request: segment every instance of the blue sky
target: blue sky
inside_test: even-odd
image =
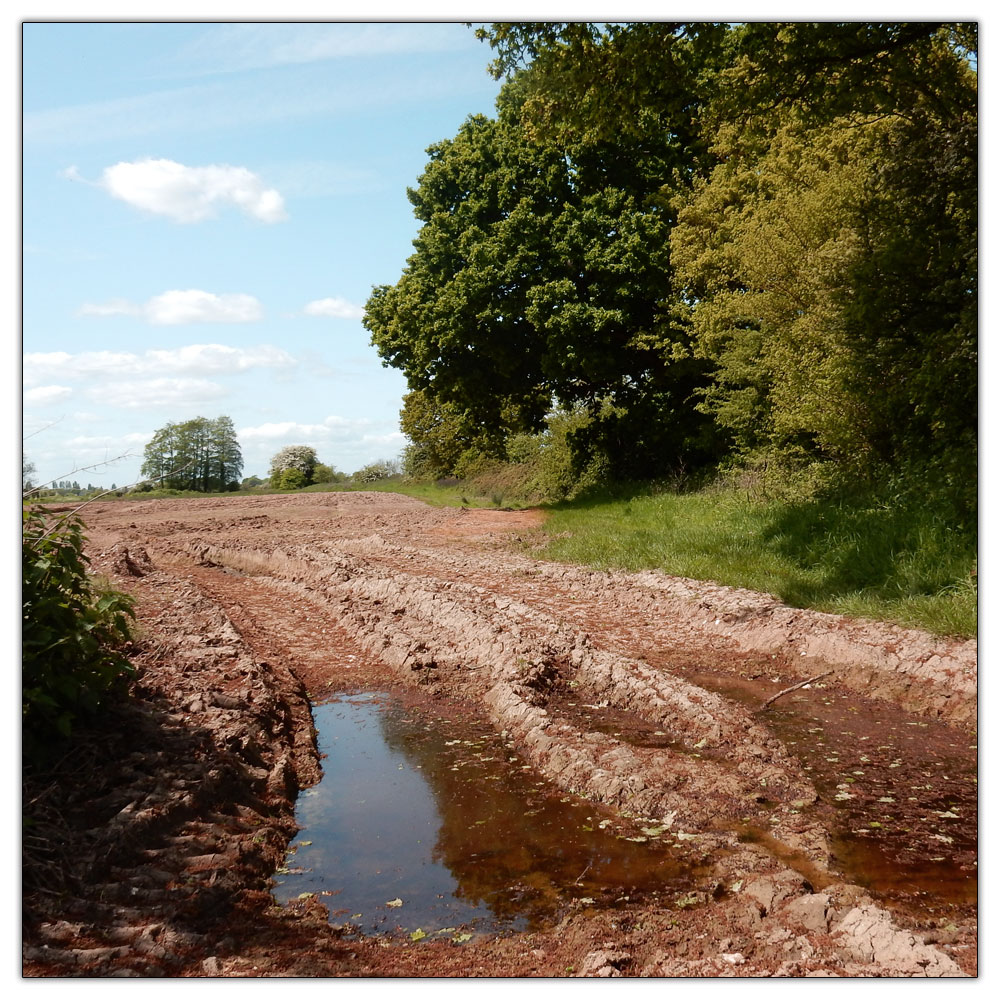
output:
[[[347,473],[403,449],[397,419],[406,382],[398,371],[383,368],[359,319],[372,286],[397,281],[418,228],[405,193],[425,167],[427,145],[454,135],[467,114],[493,113],[498,84],[485,72],[491,50],[461,23],[28,23],[23,26],[23,448],[43,481],[66,478],[108,486],[138,480],[144,447],[155,430],[170,421],[229,414],[240,438],[247,474],[266,475],[271,455],[287,444],[312,444],[322,460]],[[101,468],[77,471],[127,452],[131,456]]]

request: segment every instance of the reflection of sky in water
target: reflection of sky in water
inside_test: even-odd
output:
[[[283,902],[301,893],[343,890],[333,897],[320,897],[334,911],[346,908],[350,912],[332,918],[339,923],[361,912],[356,922],[366,927],[382,922],[382,930],[391,930],[397,923],[415,929],[415,920],[433,921],[446,906],[432,906],[433,918],[422,899],[442,903],[438,895],[450,897],[458,885],[448,869],[431,858],[440,820],[430,788],[419,771],[401,751],[388,747],[379,725],[380,705],[361,696],[312,708],[321,753],[326,753],[323,781],[300,795],[295,818],[303,829],[294,841],[311,840],[312,844],[299,848],[286,864],[291,870],[301,866],[312,870],[297,876],[282,876],[274,895]],[[488,914],[485,908],[455,918],[465,920]],[[390,909],[386,902],[400,897],[404,906]]]
[[[361,695],[313,708],[324,769],[323,781],[300,795],[296,816],[303,829],[292,843],[307,841],[285,862],[291,873],[277,875],[276,898],[283,903],[305,892],[319,893],[334,922],[351,922],[367,933],[420,928],[427,931],[470,923],[483,930],[523,929],[551,916],[567,899],[659,891],[682,872],[670,849],[655,842],[634,843],[615,835],[606,811],[554,791],[489,728],[434,717],[374,695]],[[386,906],[399,898],[403,906]]]

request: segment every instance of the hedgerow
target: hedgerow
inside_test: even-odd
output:
[[[131,621],[135,619],[133,598],[99,583],[88,572],[89,559],[84,553],[83,523],[77,516],[69,516],[53,522],[42,506],[30,503],[24,507],[22,529],[22,701],[23,747],[26,758],[45,754],[46,750],[71,735],[75,722],[94,717],[111,696],[124,690],[124,682],[134,671],[122,650],[132,638]]]

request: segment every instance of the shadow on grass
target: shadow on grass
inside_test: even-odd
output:
[[[761,544],[792,565],[806,571],[807,576],[792,575],[779,597],[788,604],[805,607],[834,602],[838,598],[861,593],[884,601],[936,596],[970,574],[976,562],[976,534],[954,527],[943,513],[913,500],[890,505],[870,496],[820,501],[776,506],[761,533]]]

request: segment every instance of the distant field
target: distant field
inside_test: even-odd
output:
[[[738,493],[712,490],[694,493],[651,492],[638,487],[632,495],[606,493],[556,504],[544,504],[543,547],[531,550],[538,557],[608,569],[658,569],[667,573],[770,593],[791,606],[893,622],[944,635],[972,637],[977,633],[976,537],[973,531],[961,531],[942,522],[931,510],[815,501],[798,504],[750,500]],[[341,492],[365,490],[406,494],[434,506],[496,507],[495,503],[466,486],[387,480],[371,483],[316,484],[300,492]],[[202,493],[157,492],[125,495],[130,500],[185,496],[202,497]],[[80,497],[46,498],[45,503],[82,504]],[[254,495],[283,492],[269,488],[246,491]]]

